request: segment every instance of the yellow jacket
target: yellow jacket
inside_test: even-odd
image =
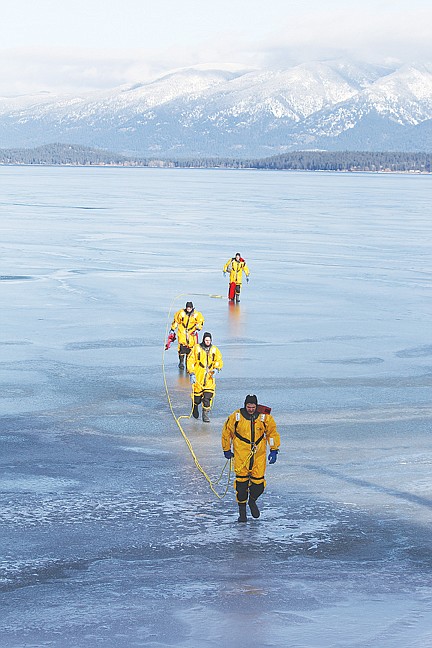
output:
[[[244,260],[238,261],[234,258],[228,260],[223,269],[224,272],[230,270],[230,277],[229,279],[230,283],[234,282],[240,285],[242,284],[243,271],[248,277],[250,273],[249,269]]]
[[[195,374],[196,381],[193,385],[193,391],[198,394],[204,391],[210,391],[214,393],[215,385],[214,374],[216,370],[220,370],[223,366],[222,354],[216,346],[211,345],[208,351],[203,348],[201,344],[196,344],[188,355],[187,362],[187,371],[191,374]]]
[[[191,348],[197,343],[195,332],[201,330],[204,322],[204,319],[202,313],[194,310],[189,314],[183,308],[175,313],[173,321],[171,325],[171,329],[174,330],[178,327],[178,344],[181,345]]]
[[[241,408],[230,415],[225,422],[222,433],[222,444],[223,452],[232,449],[234,456],[234,469],[237,477],[245,477],[249,476],[255,479],[264,479],[266,467],[267,444],[271,450],[278,450],[280,445],[280,438],[274,418],[269,414],[255,414],[251,417],[245,408]]]

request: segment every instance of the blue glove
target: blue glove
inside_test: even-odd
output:
[[[249,282],[249,277],[246,277],[246,280],[248,284]]]
[[[223,272],[223,276],[225,277],[226,276],[226,272],[224,270]]]
[[[229,460],[230,459],[234,457],[234,455],[232,451],[230,450],[226,450],[228,451],[224,451],[224,454],[225,458]]]
[[[278,450],[271,450],[268,456],[268,458],[269,464],[273,464],[276,462],[278,453]]]
[[[191,373],[190,376],[190,383],[192,386],[195,382],[196,384],[196,378],[195,374]]]

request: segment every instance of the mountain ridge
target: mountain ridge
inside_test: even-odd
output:
[[[427,62],[387,68],[359,62],[337,60],[306,63],[280,70],[227,70],[187,68],[175,71],[147,83],[137,83],[79,96],[52,97],[48,95],[10,99],[0,98],[0,148],[36,147],[54,141],[111,150],[123,155],[145,157],[157,155],[168,157],[212,156],[264,157],[294,150],[317,148],[327,150],[382,150],[385,142],[385,150],[430,150],[429,122],[432,118],[432,64]]]

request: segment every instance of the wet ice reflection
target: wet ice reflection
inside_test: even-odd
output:
[[[319,648],[416,648],[430,644],[432,499],[430,426],[431,340],[427,323],[430,318],[430,177],[399,176],[151,170],[2,168],[9,189],[1,210],[6,232],[2,240],[1,380],[0,577],[2,646],[42,645],[91,647],[256,645]],[[232,486],[223,502],[216,499],[197,470],[168,407],[162,375],[162,360],[175,415],[190,415],[190,386],[186,371],[179,371],[176,344],[162,356],[170,306],[181,307],[188,296],[205,315],[205,326],[224,355],[210,425],[187,418],[181,420],[202,465],[216,479],[223,466],[219,435],[225,417],[242,404],[246,393],[257,393],[261,402],[271,406],[283,440],[278,462],[268,470],[261,518],[239,528]],[[221,264],[240,249],[253,273],[238,305],[228,302]]]

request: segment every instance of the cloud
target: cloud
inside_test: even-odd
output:
[[[342,8],[329,12],[324,9],[318,10],[307,16],[303,14],[296,17],[272,35],[271,41],[262,42],[257,50],[260,63],[264,66],[277,66],[302,62],[308,60],[318,60],[342,56],[346,56],[376,63],[385,63],[390,60],[402,63],[424,60],[432,61],[432,8],[421,7],[414,10],[388,9],[380,10],[378,5],[376,10],[366,12],[360,7],[356,9]]]
[[[401,4],[378,2],[366,11],[363,5],[349,6],[345,3],[329,10],[324,2],[316,10],[283,12],[277,28],[267,29],[265,37],[263,31],[242,29],[240,33],[232,23],[216,36],[207,33],[206,37],[186,43],[157,47],[112,49],[67,47],[40,48],[19,48],[0,51],[0,95],[9,96],[47,91],[61,94],[68,93],[77,94],[94,90],[102,91],[116,86],[149,81],[176,68],[209,64],[222,67],[234,63],[239,67],[287,67],[306,61],[345,57],[377,63],[399,64],[407,62],[432,61],[432,8],[413,3],[412,8],[401,10]]]
[[[101,90],[151,77],[166,68],[163,57],[156,60],[152,54],[146,51],[110,50],[97,50],[77,48],[31,48],[33,49],[22,48],[0,52],[0,94],[9,96],[43,91],[60,92],[85,92],[91,90]]]

